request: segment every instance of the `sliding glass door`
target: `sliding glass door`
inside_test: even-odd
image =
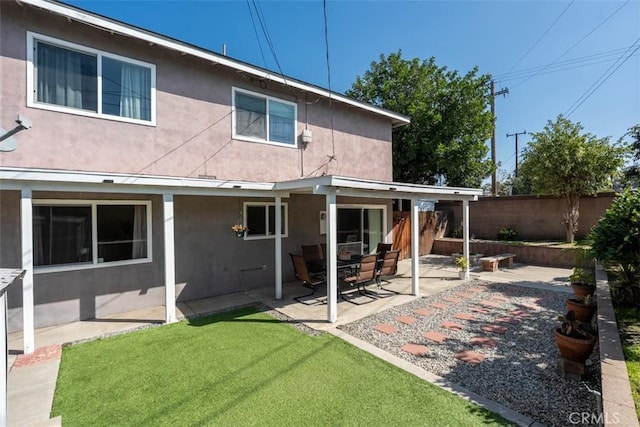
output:
[[[385,206],[339,206],[337,212],[338,254],[348,252],[352,255],[367,254],[376,252],[377,244],[384,241],[384,237],[386,233],[385,220]]]

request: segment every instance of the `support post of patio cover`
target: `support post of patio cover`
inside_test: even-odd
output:
[[[417,199],[411,199],[411,263],[412,295],[419,296],[419,208]]]
[[[163,213],[164,235],[164,249],[165,291],[165,323],[171,323],[176,322],[175,283],[175,250],[174,227],[174,207],[173,194],[163,194]]]
[[[327,295],[327,321],[334,323],[337,319],[337,289],[338,285],[337,270],[337,214],[336,193],[335,189],[331,189],[326,195],[326,220],[327,228],[326,241]]]
[[[282,216],[281,209],[282,197],[278,194],[275,198],[275,299],[278,300],[282,299],[282,231],[281,226]]]
[[[23,295],[22,307],[23,313],[23,348],[24,354],[31,354],[35,349],[34,311],[33,248],[33,227],[32,192],[30,188],[24,188],[21,192],[20,214],[21,216],[21,241],[22,261],[21,268],[26,271],[22,279]]]
[[[463,223],[463,256],[468,260],[470,260],[469,235],[469,201],[464,199],[462,203]],[[465,271],[465,280],[468,280],[470,277],[470,262],[468,262]]]

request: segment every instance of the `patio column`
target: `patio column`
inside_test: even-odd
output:
[[[411,268],[412,290],[412,295],[419,296],[420,291],[419,286],[419,208],[417,199],[411,199]]]
[[[275,299],[279,300],[282,299],[282,229],[281,225],[282,217],[281,207],[282,201],[282,197],[278,194],[275,198]]]
[[[462,204],[463,222],[463,256],[469,261],[466,268],[465,273],[465,280],[468,280],[470,277],[470,263],[469,232],[469,200],[463,200]]]
[[[33,247],[33,229],[32,192],[30,188],[23,188],[21,192],[20,214],[21,216],[21,241],[22,261],[21,268],[26,271],[22,279],[23,295],[22,309],[23,311],[23,348],[24,354],[32,354],[35,348],[34,312]]]
[[[163,213],[164,235],[164,254],[165,286],[165,323],[171,323],[176,322],[175,284],[175,250],[174,227],[174,205],[173,194],[163,194]]]
[[[336,193],[335,189],[330,189],[326,195],[326,223],[327,227],[326,242],[327,293],[327,320],[332,323],[337,320],[337,252],[337,214]]]

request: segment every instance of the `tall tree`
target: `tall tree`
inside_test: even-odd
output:
[[[538,194],[558,196],[564,198],[566,210],[563,217],[566,229],[566,241],[572,243],[578,227],[579,209],[579,197],[586,195],[594,195],[599,191],[611,188],[612,178],[623,165],[629,149],[623,145],[609,143],[609,138],[599,138],[589,133],[581,133],[584,127],[579,123],[574,123],[560,115],[555,122],[549,120],[543,131],[534,133],[531,141],[523,154],[523,161],[518,173],[530,180],[533,191]]]
[[[487,157],[488,149],[486,142],[492,133],[493,119],[487,108],[490,98],[489,75],[478,75],[478,69],[474,68],[464,76],[437,65],[434,58],[422,61],[417,58],[405,60],[400,51],[387,56],[381,55],[378,62],[371,62],[371,68],[362,76],[358,76],[346,95],[408,116],[412,119],[409,125],[394,129],[392,137],[394,180],[422,184],[434,184],[442,181],[451,186],[479,187],[483,179],[493,172],[492,162]]]
[[[632,139],[630,146],[633,156],[634,163],[626,168],[624,172],[624,183],[629,187],[636,188],[640,187],[640,124],[637,124],[628,130],[626,136],[630,136]]]

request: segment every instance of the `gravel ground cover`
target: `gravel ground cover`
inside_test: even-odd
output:
[[[406,360],[424,369],[531,418],[546,426],[565,426],[574,424],[584,413],[597,414],[597,397],[586,389],[600,390],[600,370],[597,345],[582,383],[560,377],[555,371],[559,355],[552,331],[558,324],[557,316],[565,312],[565,301],[569,294],[558,292],[521,287],[511,284],[488,283],[477,280],[432,296],[421,298],[340,327],[344,331]],[[471,350],[484,356],[484,360],[477,364],[468,363],[452,357],[462,350]],[[409,343],[427,346],[427,352],[422,355],[413,355],[401,349]],[[431,331],[446,335],[448,338],[441,345],[427,339],[422,335]],[[470,344],[473,337],[484,337],[496,340],[496,347]],[[394,326],[398,330],[388,335],[373,328],[382,324]],[[491,325],[506,327],[505,333],[488,332],[481,328]],[[396,320],[400,315],[418,319],[412,325]],[[461,329],[442,328],[443,321],[461,324]],[[463,320],[453,317],[459,313],[473,314],[474,320]],[[425,315],[414,312],[424,308],[432,313]],[[444,309],[433,307],[432,303],[447,304]],[[483,308],[486,312],[471,311],[471,308]],[[508,318],[512,323],[503,322]]]

